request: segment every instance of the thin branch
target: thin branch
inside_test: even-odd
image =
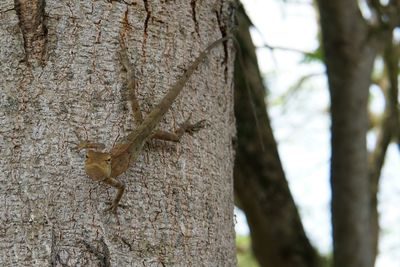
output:
[[[294,95],[301,89],[304,84],[313,78],[316,77],[324,75],[326,73],[309,73],[299,78],[294,84],[289,87],[287,91],[277,97],[274,101],[275,102],[281,103],[282,101],[283,107],[283,113],[286,112],[287,106],[287,104]]]
[[[388,77],[389,83],[387,91],[383,88],[381,90],[385,92],[385,100],[386,98],[385,109],[383,119],[377,139],[376,146],[369,156],[369,171],[370,183],[371,213],[372,239],[373,243],[374,255],[376,257],[378,250],[379,228],[379,223],[377,207],[378,204],[377,195],[379,188],[379,182],[383,165],[388,147],[393,137],[398,133],[400,128],[399,126],[398,97],[398,69],[399,57],[397,51],[398,48],[393,45],[393,35],[389,35],[391,37],[387,40],[384,54],[385,72]]]
[[[393,42],[393,37],[388,42],[387,46],[384,52],[384,60],[386,72],[388,76],[388,90],[382,89],[383,92],[387,92],[385,96],[386,101],[382,124],[378,135],[376,145],[374,150],[370,155],[370,174],[373,184],[378,184],[387,148],[390,143],[392,138],[399,130],[399,125],[398,98],[398,69],[399,57]]]
[[[272,51],[277,50],[281,50],[293,52],[302,54],[307,55],[311,55],[315,54],[313,52],[305,51],[299,49],[286,47],[278,46],[273,46],[268,44],[264,42],[264,45],[262,46],[257,47],[257,49],[262,49],[266,48],[271,50]]]
[[[390,0],[388,4],[383,6],[379,0],[368,0],[366,1],[371,10],[376,13],[376,16],[378,21],[381,28],[385,29],[389,28],[389,30],[393,30],[396,27],[400,26],[400,1],[396,0]]]

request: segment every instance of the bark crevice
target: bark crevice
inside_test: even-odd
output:
[[[148,33],[147,33],[149,21],[152,15],[151,9],[150,9],[148,0],[143,0],[145,10],[147,14],[144,22],[143,39],[142,50],[144,58],[146,57],[146,53],[145,46],[146,46]]]
[[[190,4],[191,6],[192,19],[194,23],[195,28],[195,32],[196,32],[198,36],[200,36],[199,29],[199,27],[196,14],[196,0],[191,0]]]
[[[47,36],[47,28],[45,22],[45,0],[15,0],[14,2],[17,15],[19,19],[19,26],[20,26],[24,41],[25,57],[25,61],[29,64],[36,62],[43,65],[46,50]]]
[[[220,15],[222,12],[222,4],[219,11],[215,11],[216,16],[219,29],[220,29],[221,34],[223,37],[227,36],[227,30],[226,26],[222,23],[222,20]],[[226,82],[227,77],[227,73],[228,51],[227,43],[225,42],[223,43],[224,51],[224,59],[223,64],[226,66],[224,72],[225,80]]]

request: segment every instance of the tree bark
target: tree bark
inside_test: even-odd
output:
[[[103,211],[115,195],[115,189],[92,181],[85,175],[83,167],[84,155],[74,149],[80,138],[103,143],[110,149],[118,137],[125,136],[135,125],[128,107],[125,89],[126,75],[118,58],[119,41],[121,33],[138,74],[138,93],[143,112],[147,114],[189,66],[194,59],[208,44],[226,34],[232,23],[232,9],[230,1],[107,1],[3,0],[0,4],[0,119],[0,195],[2,204],[0,210],[1,239],[0,262],[4,266],[235,266],[235,259],[233,222],[233,158],[232,139],[235,133],[233,111],[233,54],[229,42],[214,50],[193,76],[160,127],[165,130],[172,129],[189,117],[194,121],[206,119],[209,126],[192,136],[185,135],[179,144],[152,141],[130,170],[118,178],[127,185],[118,217]]]
[[[298,212],[290,192],[280,160],[265,104],[265,90],[258,66],[254,46],[251,40],[249,29],[251,23],[245,14],[243,9],[239,9],[238,15],[239,29],[237,36],[243,61],[237,60],[235,70],[235,116],[237,120],[238,137],[237,146],[237,155],[235,160],[234,177],[235,194],[239,206],[245,213],[250,228],[252,244],[255,255],[261,266],[282,267],[313,267],[320,266],[318,254],[311,245],[305,234]]]
[[[334,266],[341,267],[369,267],[374,265],[371,238],[370,186],[368,172],[366,137],[368,126],[368,116],[367,107],[372,68],[377,51],[372,44],[369,38],[368,28],[360,13],[357,1],[337,0],[339,1],[318,0],[319,6],[324,49],[331,100],[332,132],[331,143],[332,150],[331,169],[333,238],[334,252]]]

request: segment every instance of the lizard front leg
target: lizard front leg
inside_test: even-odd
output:
[[[117,194],[110,207],[105,210],[107,211],[111,211],[114,213],[116,213],[118,205],[123,195],[125,188],[125,184],[116,179],[111,177],[109,177],[102,181],[105,183],[117,189]]]

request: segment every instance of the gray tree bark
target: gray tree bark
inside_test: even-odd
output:
[[[192,121],[206,119],[209,126],[192,136],[185,135],[179,144],[152,141],[130,170],[118,178],[127,185],[118,217],[103,211],[115,195],[115,190],[86,178],[83,167],[84,154],[74,150],[79,138],[105,143],[109,150],[117,138],[126,135],[134,126],[125,92],[126,76],[117,56],[120,34],[123,34],[129,54],[138,74],[138,96],[145,114],[159,101],[172,84],[208,44],[226,34],[232,23],[232,9],[230,1],[108,1],[4,0],[0,4],[0,195],[1,199],[0,214],[1,225],[0,262],[4,266],[235,266],[235,254],[233,220],[233,150],[231,145],[234,134],[233,101],[233,56],[230,43],[215,49],[194,75],[160,127],[165,130],[174,128],[192,114]]]

